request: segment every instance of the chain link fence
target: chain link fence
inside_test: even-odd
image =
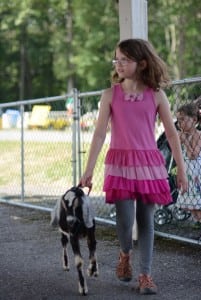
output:
[[[98,114],[99,102],[102,91],[81,93],[74,89],[72,93],[57,97],[52,97],[0,104],[0,142],[1,158],[0,165],[1,169],[0,178],[0,202],[51,211],[57,199],[72,185],[77,185],[85,166]],[[195,237],[201,233],[201,227],[189,211],[181,209],[174,203],[167,207],[156,207],[155,218],[155,226],[156,234],[193,243],[199,243]],[[104,173],[104,158],[109,145],[110,137],[110,129],[108,128],[106,139],[98,159],[94,173],[93,186],[90,196],[96,210],[97,220],[106,223],[115,224],[115,210],[113,205],[106,205],[102,189]],[[172,86],[166,90],[170,103],[173,118],[176,122],[176,113],[179,106],[186,103],[191,103],[201,96],[201,77],[174,81]],[[171,154],[166,139],[162,151],[168,167],[171,172],[175,171]],[[156,136],[157,141],[163,134],[163,127],[157,119]]]

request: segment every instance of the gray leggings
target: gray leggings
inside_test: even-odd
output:
[[[154,204],[145,204],[140,200],[136,200],[136,216],[138,228],[138,241],[140,260],[139,262],[140,266],[140,273],[150,275],[151,273],[152,256],[153,252],[154,236]],[[117,201],[115,205],[116,207],[116,213],[117,233],[120,244],[120,248],[124,253],[128,253],[133,247],[132,231],[134,223],[134,200],[124,200],[122,201]]]

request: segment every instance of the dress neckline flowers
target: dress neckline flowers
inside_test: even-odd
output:
[[[149,88],[148,87],[143,90],[142,92],[138,93],[132,92],[134,93],[124,92],[124,91],[120,83],[120,88],[123,94],[123,99],[126,101],[136,102],[144,100],[144,95],[145,91]]]
[[[143,96],[144,93],[143,92],[139,94],[137,93],[124,93],[124,100],[127,101],[132,101],[130,102],[137,101],[142,101],[144,97]]]

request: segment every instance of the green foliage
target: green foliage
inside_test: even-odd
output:
[[[148,1],[149,37],[158,52],[169,65],[172,79],[178,79],[197,76],[201,74],[201,69],[200,62],[201,56],[200,52],[201,40],[200,34],[201,8],[201,2],[198,0],[191,1],[187,0],[154,0],[152,1]]]
[[[0,9],[0,102],[14,101],[20,99],[28,99],[59,95],[70,91],[74,87],[78,88],[81,92],[95,90],[101,90],[110,85],[111,62],[115,46],[119,39],[119,29],[118,6],[117,1],[111,0],[48,0],[44,1],[38,0],[1,0]],[[153,0],[148,2],[148,16],[149,38],[160,55],[168,64],[173,79],[196,76],[201,74],[200,59],[200,12],[201,5],[199,0]]]

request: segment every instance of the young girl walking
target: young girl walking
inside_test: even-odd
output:
[[[169,82],[165,64],[158,56],[149,42],[141,39],[128,39],[120,42],[116,47],[113,62],[114,70],[112,87],[104,91],[102,95],[98,119],[91,146],[85,171],[79,181],[82,186],[91,187],[93,173],[97,158],[104,142],[109,120],[111,124],[111,137],[110,146],[105,159],[105,174],[103,190],[106,196],[106,203],[115,204],[116,210],[116,217],[117,233],[120,245],[119,259],[116,270],[117,277],[123,281],[130,281],[132,277],[131,252],[133,247],[132,230],[134,223],[134,201],[136,201],[136,216],[138,227],[138,243],[140,255],[140,273],[137,288],[140,294],[155,294],[158,290],[152,279],[151,274],[152,257],[154,238],[154,204],[166,205],[172,201],[170,193],[164,159],[157,148],[155,137],[155,122],[157,113],[163,123],[168,141],[171,147],[173,155],[177,165],[177,178],[178,188],[185,192],[187,188],[187,181],[185,173],[185,168],[178,135],[173,122],[167,98],[161,86]]]
[[[196,128],[200,120],[199,109],[197,105],[192,103],[187,104],[183,105],[177,110],[177,115],[178,125],[181,130],[179,134],[180,139],[183,151],[183,155],[186,166],[186,169],[188,181],[188,190],[183,195],[179,194],[176,205],[181,208],[190,211],[195,220],[201,225],[201,131]],[[201,241],[201,233],[197,238]]]

